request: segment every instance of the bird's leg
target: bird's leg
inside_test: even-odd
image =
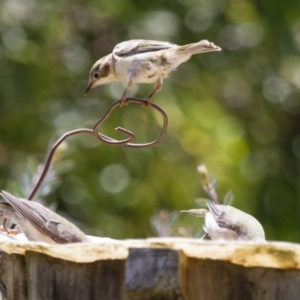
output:
[[[146,107],[150,107],[152,103],[152,98],[155,93],[161,90],[162,86],[162,80],[160,77],[156,82],[154,91],[150,94],[144,99],[147,102],[142,106]]]
[[[2,215],[4,218],[0,227],[0,232],[4,232],[8,234],[15,235],[19,232],[18,231],[14,229],[7,229],[6,226],[7,220],[6,216],[7,218],[6,214],[3,213],[3,210],[0,214],[0,218]]]
[[[8,231],[5,225],[6,225],[7,220],[5,217],[1,225],[0,230],[1,232],[5,232],[8,233]],[[3,211],[0,215],[1,216],[3,216]]]
[[[14,229],[7,229],[6,226],[7,219],[4,219],[0,227],[0,232],[3,232],[8,234],[15,235],[19,232],[18,231]]]
[[[126,88],[123,93],[121,98],[120,107],[125,106],[123,105],[127,105],[127,98],[126,96],[128,91],[132,86],[133,82],[132,81],[132,77],[130,74],[128,77],[128,83]]]
[[[201,237],[200,236],[200,240],[203,240],[208,236],[207,233],[203,233],[205,234]]]

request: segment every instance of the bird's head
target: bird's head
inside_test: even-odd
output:
[[[112,58],[111,54],[108,55],[98,60],[92,67],[90,71],[89,78],[89,82],[85,91],[85,95],[87,95],[90,90],[95,87],[101,85],[107,84],[114,81],[114,74],[112,68]]]

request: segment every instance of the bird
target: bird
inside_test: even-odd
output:
[[[145,98],[146,102],[145,106],[150,106],[152,102],[152,98],[155,93],[161,90],[164,78],[172,71],[176,69],[181,64],[189,60],[192,55],[208,52],[217,51],[221,51],[221,48],[212,43],[207,40],[203,40],[198,42],[181,46],[169,42],[137,39],[122,42],[116,45],[111,53],[95,62],[90,71],[89,76],[89,81],[85,92],[85,96],[93,88],[100,85],[108,84],[114,82],[126,82],[127,85],[121,97],[120,106],[127,104],[126,98],[127,92],[134,83],[155,83],[155,89]]]
[[[5,218],[12,219],[12,221],[16,223],[29,241],[39,241],[54,244],[61,244],[83,242],[89,242],[89,238],[78,228],[73,224],[61,216],[40,204],[39,203],[16,197],[5,191],[1,191],[1,195],[7,202],[0,201],[0,214]],[[2,231],[6,231],[6,229],[3,225]]]
[[[207,235],[213,240],[221,240],[252,241],[265,241],[265,234],[264,230],[262,226],[257,219],[250,215],[230,205],[218,204],[212,202],[207,204],[208,209],[199,209],[183,210],[180,212],[188,213],[193,215],[197,217],[205,217],[205,221],[204,230]]]

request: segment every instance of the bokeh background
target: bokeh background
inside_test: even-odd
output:
[[[222,52],[197,55],[173,72],[164,82],[163,90],[154,97],[154,102],[164,108],[170,118],[166,136],[158,146],[141,150],[110,146],[99,143],[90,135],[79,135],[68,139],[56,156],[56,164],[40,193],[43,202],[75,222],[88,234],[118,238],[143,238],[155,235],[149,219],[158,218],[160,209],[172,211],[197,207],[193,199],[205,196],[197,169],[199,163],[205,163],[212,176],[217,179],[217,189],[221,199],[229,189],[236,194],[233,205],[255,216],[264,226],[268,239],[300,242],[300,117],[300,13],[299,1],[255,1],[189,0],[163,1],[103,0],[72,1],[2,0],[0,4],[0,187],[27,198],[51,145],[66,131],[83,127],[91,128],[113,102],[119,98],[124,88],[123,84],[115,83],[92,90],[87,97],[83,96],[90,68],[97,59],[111,52],[115,44],[125,40],[138,38],[166,40],[180,45],[207,39],[222,47]],[[137,137],[136,143],[150,141],[158,135],[161,127],[160,116],[152,110],[131,103],[126,107],[117,109],[101,129],[103,133],[122,139],[122,134],[114,132],[115,127],[122,126],[133,131]],[[201,220],[191,216],[172,213],[169,219],[175,221],[173,235],[178,235],[177,227],[182,226],[195,235],[199,234]],[[139,84],[131,88],[130,95],[144,97],[154,86]]]

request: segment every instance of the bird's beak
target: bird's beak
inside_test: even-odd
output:
[[[208,212],[207,209],[193,209],[189,210],[181,210],[180,212],[184,213],[188,213],[197,217],[205,217],[206,213]]]
[[[89,82],[85,91],[84,97],[85,96],[89,93],[88,92],[93,88],[93,85],[91,81],[89,81]]]

